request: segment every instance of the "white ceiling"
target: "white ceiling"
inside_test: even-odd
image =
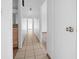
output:
[[[17,9],[18,7],[18,0],[13,0],[13,9]]]
[[[29,7],[27,6],[34,7],[40,7],[43,3],[45,0],[25,0],[25,7]]]
[[[42,6],[42,5],[45,0],[25,0],[24,5],[25,3],[24,8],[23,14],[25,18],[27,14],[27,17],[31,17],[29,16],[34,17],[39,17],[40,13],[40,6]],[[31,7],[32,9],[31,13],[29,12],[30,10]]]
[[[33,16],[37,16],[39,13],[40,6],[42,6],[42,5],[45,0],[24,0],[24,8],[21,10],[23,10],[22,13],[25,18],[27,14],[28,15],[29,15],[28,12],[31,7],[32,9],[32,14]],[[18,8],[18,0],[13,0],[13,8],[16,9]]]
[[[45,0],[25,0],[25,3],[24,1],[26,8],[27,6],[34,7],[40,7],[43,3]],[[18,8],[18,0],[13,0],[13,7],[14,9]]]

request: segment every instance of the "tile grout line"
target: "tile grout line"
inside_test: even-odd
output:
[[[36,35],[33,33],[31,34],[28,33],[28,35],[27,35],[24,43],[25,45],[23,47],[25,53],[24,53],[24,56],[23,59],[28,59],[28,57],[34,57],[34,59],[37,59],[38,56],[41,56],[42,54],[38,54],[39,52],[38,51],[40,51],[41,48],[39,44],[41,44],[40,42],[37,41]],[[28,49],[27,48],[30,47],[30,49],[34,50],[32,52],[33,52],[33,56],[30,55],[29,53],[27,53]],[[28,56],[26,57],[26,52]],[[28,46],[28,47],[27,46]],[[30,47],[31,46],[31,47]],[[31,50],[30,50],[31,51]],[[36,51],[37,50],[37,51]],[[29,55],[28,54],[29,54]]]
[[[34,47],[34,43],[32,39],[33,48],[34,54],[35,59],[36,59],[36,57]],[[34,35],[33,38],[34,40]],[[33,35],[33,34],[32,33],[32,35]]]
[[[25,47],[25,54],[24,59],[26,59],[26,44]],[[29,39],[27,34],[27,41]]]
[[[24,59],[26,58],[26,38],[25,40],[25,45],[24,49],[25,47],[25,52]],[[28,40],[28,36],[27,34],[27,38]]]

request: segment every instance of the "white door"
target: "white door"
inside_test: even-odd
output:
[[[33,24],[32,20],[33,22],[32,18],[28,18],[28,32],[32,32],[33,29],[32,22]]]
[[[55,59],[76,59],[76,47],[77,49],[76,44],[76,0],[55,0]],[[70,31],[69,31],[72,26],[73,32],[72,30]],[[68,30],[68,31],[65,30],[69,29]]]

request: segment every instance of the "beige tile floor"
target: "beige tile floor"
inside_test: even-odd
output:
[[[15,57],[15,59],[49,59],[47,55],[47,53],[41,43],[40,44],[38,40],[37,40],[35,35],[33,34],[35,33],[29,32],[26,36],[26,38],[23,45],[23,48],[19,49],[17,52],[17,53]]]

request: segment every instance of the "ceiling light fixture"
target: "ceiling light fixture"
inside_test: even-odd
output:
[[[30,11],[32,11],[32,8],[30,8]]]
[[[22,0],[22,5],[24,8],[24,0]]]

